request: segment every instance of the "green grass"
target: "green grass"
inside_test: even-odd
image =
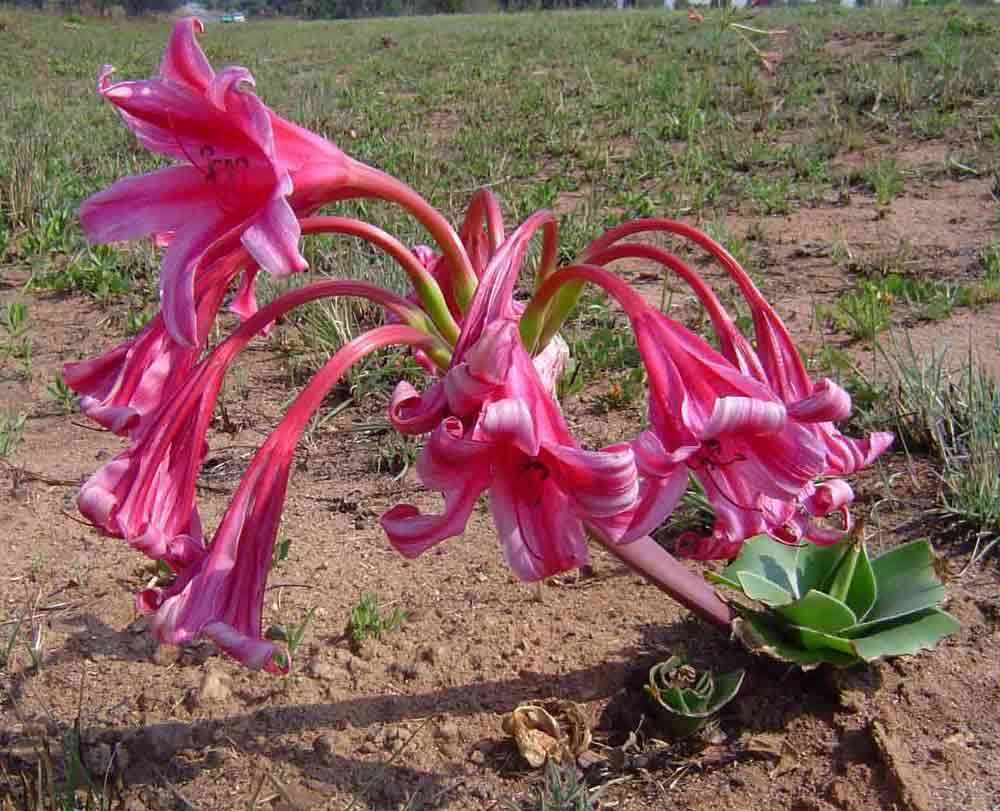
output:
[[[379,640],[385,633],[398,629],[406,621],[406,613],[397,607],[390,612],[383,612],[376,597],[372,594],[364,593],[351,611],[348,622],[348,633],[354,643],[360,644],[370,639]]]
[[[1000,88],[988,13],[974,8],[951,14],[915,9],[891,15],[820,6],[760,11],[753,24],[764,28],[797,24],[803,32],[772,80],[762,80],[757,56],[733,31],[717,24],[694,26],[682,14],[651,10],[618,14],[598,12],[463,16],[346,22],[259,21],[243,26],[210,26],[201,41],[215,64],[243,63],[255,73],[260,94],[276,110],[339,143],[354,156],[402,177],[456,219],[475,188],[490,183],[515,217],[551,203],[564,191],[586,190],[594,224],[657,212],[695,214],[709,222],[736,208],[767,216],[780,214],[836,188],[827,161],[838,150],[900,129],[966,141],[982,167],[995,164],[997,146],[978,111]],[[0,83],[20,90],[0,97],[0,195],[5,251],[13,261],[45,266],[62,254],[74,260],[46,283],[59,289],[86,290],[101,298],[119,296],[134,286],[128,263],[86,251],[74,213],[81,200],[124,174],[153,169],[160,161],[138,149],[115,115],[93,92],[93,78],[100,64],[113,63],[122,79],[150,76],[167,37],[167,24],[150,21],[94,21],[69,30],[58,17],[5,11],[6,35],[21,57],[0,65]],[[863,57],[835,58],[821,47],[833,29],[906,40],[897,59],[877,50]],[[416,225],[385,204],[365,203],[364,212],[410,241],[426,240]],[[900,193],[899,172],[889,160],[871,167],[866,181],[882,202]],[[387,31],[399,47],[377,47]],[[140,295],[151,298],[156,287],[146,283]]]

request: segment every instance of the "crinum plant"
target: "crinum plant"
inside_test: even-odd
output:
[[[486,494],[505,560],[522,580],[533,581],[586,565],[591,538],[702,617],[728,630],[734,613],[709,586],[648,536],[671,514],[694,475],[716,513],[711,533],[684,536],[681,551],[694,559],[732,558],[747,538],[764,532],[789,543],[836,543],[850,528],[851,490],[841,478],[869,464],[892,443],[888,433],[851,440],[833,425],[850,414],[850,397],[832,381],[810,379],[785,326],[739,264],[722,246],[694,227],[663,218],[628,221],[592,241],[575,263],[561,268],[555,214],[539,210],[508,232],[498,200],[486,189],[476,194],[457,229],[411,187],[276,114],[253,93],[253,77],[242,67],[214,71],[197,41],[203,25],[193,17],[176,23],[157,73],[151,80],[111,82],[111,68],[101,69],[97,87],[143,147],[174,162],[149,174],[125,178],[84,201],[80,220],[94,244],[150,237],[162,248],[160,311],[140,333],[97,358],[67,365],[63,373],[87,417],[128,440],[128,445],[83,485],[78,508],[93,525],[170,568],[174,581],[141,591],[137,603],[158,640],[176,645],[204,636],[247,666],[286,673],[290,660],[260,633],[263,599],[297,443],[326,396],[353,364],[385,346],[406,346],[427,375],[423,390],[404,380],[396,384],[387,416],[402,435],[428,435],[415,467],[421,482],[445,498],[440,514],[401,503],[381,515],[389,543],[409,558],[462,533],[481,495]],[[385,322],[346,341],[304,387],[252,460],[211,538],[200,521],[195,486],[220,388],[237,355],[292,309],[327,297],[364,297],[386,311]],[[649,428],[631,440],[595,450],[576,440],[553,393],[568,352],[558,333],[589,283],[603,289],[627,314],[648,380]],[[405,297],[362,280],[327,280],[298,287],[259,308],[254,287],[260,270],[281,277],[306,270],[299,242],[316,233],[362,239],[403,268],[413,290]],[[651,306],[608,266],[638,259],[683,279],[709,314],[718,348]],[[743,335],[706,281],[673,253],[641,238],[661,235],[683,238],[705,250],[738,286],[754,319],[754,340]],[[345,200],[374,198],[395,204],[421,224],[433,246],[409,246],[372,223],[323,211]],[[212,346],[213,326],[226,298],[243,323]],[[533,293],[527,302],[514,299],[519,275],[528,272]],[[819,521],[830,514],[840,519],[838,527]]]
[[[959,627],[958,620],[938,607],[945,597],[945,588],[937,575],[933,550],[926,540],[912,541],[870,559],[865,542],[858,537],[827,547],[812,545],[786,546],[762,535],[745,542],[738,557],[718,575],[708,575],[713,582],[736,589],[766,608],[762,610],[743,609],[734,625],[737,634],[749,648],[808,667],[824,663],[846,666],[890,656],[910,654],[932,646]]]

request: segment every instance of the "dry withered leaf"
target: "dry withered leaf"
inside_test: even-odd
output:
[[[591,746],[590,722],[585,710],[574,702],[560,700],[540,703],[529,702],[519,706],[503,719],[502,726],[504,732],[512,737],[522,757],[534,768],[540,768],[550,757],[561,763],[571,763]]]

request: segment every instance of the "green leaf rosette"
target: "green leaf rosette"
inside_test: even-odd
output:
[[[645,689],[662,728],[672,737],[679,739],[689,737],[700,729],[726,704],[733,699],[743,683],[745,671],[741,670],[722,675],[716,679],[710,671],[697,671],[681,656],[672,656],[667,660],[650,668],[648,682]]]
[[[762,535],[746,541],[739,556],[719,574],[706,575],[714,583],[732,588],[766,607],[763,612],[739,607],[740,617],[734,621],[734,631],[748,648],[809,668],[825,663],[846,666],[890,656],[909,655],[930,647],[959,628],[959,621],[938,607],[945,597],[945,589],[936,572],[934,551],[926,539],[907,543],[870,560],[864,542],[850,539],[832,546],[803,545],[789,546]]]

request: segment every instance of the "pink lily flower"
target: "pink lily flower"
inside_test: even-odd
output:
[[[444,492],[446,508],[442,515],[423,515],[412,505],[400,505],[383,514],[381,522],[393,546],[405,556],[413,558],[443,539],[461,534],[480,494],[489,489],[490,507],[508,565],[524,581],[534,581],[587,564],[585,522],[609,520],[633,507],[638,495],[637,473],[631,449],[588,451],[578,449],[553,398],[549,395],[519,338],[515,322],[507,320],[490,324],[459,366],[453,368],[444,379],[447,392],[452,374],[462,378],[448,398],[451,410],[466,414],[467,421],[449,415],[436,427],[418,462],[417,472],[425,486]]]
[[[194,269],[211,246],[226,235],[237,235],[257,263],[272,274],[285,275],[307,267],[298,249],[299,223],[289,199],[294,193],[293,174],[307,165],[321,163],[346,166],[347,159],[335,146],[276,116],[246,87],[254,82],[245,68],[230,67],[215,75],[197,44],[194,33],[203,29],[199,20],[181,20],[175,28],[156,79],[110,84],[110,68],[102,69],[98,86],[100,94],[119,109],[126,124],[146,148],[184,163],[122,180],[85,201],[79,213],[90,242],[111,242],[173,232],[163,259],[160,282],[164,321],[171,335],[182,345],[193,346],[198,342],[194,296]]]
[[[397,429],[410,434],[434,430],[418,461],[417,474],[426,486],[444,493],[445,509],[441,515],[425,515],[412,505],[400,505],[383,514],[381,523],[394,547],[407,557],[415,557],[443,539],[461,534],[480,494],[489,490],[490,508],[508,564],[521,579],[531,582],[587,563],[586,530],[590,529],[613,542],[620,542],[637,517],[661,520],[670,508],[659,490],[640,493],[635,456],[630,446],[617,446],[599,451],[580,450],[572,437],[554,397],[554,388],[565,357],[565,344],[554,341],[533,361],[521,341],[516,320],[524,308],[512,299],[513,287],[532,233],[553,223],[549,213],[535,214],[493,252],[462,325],[462,331],[448,373],[422,397],[407,383],[397,385],[389,415]]]
[[[834,382],[825,378],[815,382],[811,379],[787,328],[742,267],[724,247],[699,230],[677,221],[652,219],[631,221],[608,232],[587,249],[587,261],[604,262],[631,255],[653,258],[679,273],[692,288],[709,313],[724,355],[744,373],[767,385],[786,406],[789,418],[809,428],[825,446],[826,465],[823,475],[844,477],[866,467],[892,445],[893,435],[889,432],[875,432],[865,439],[857,440],[844,436],[833,423],[847,418],[851,412],[851,396]],[[714,257],[737,284],[750,308],[755,330],[755,347],[741,334],[721,303],[693,270],[676,258],[662,250],[620,241],[629,235],[652,231],[676,234],[697,243]]]
[[[132,444],[94,474],[81,488],[77,508],[93,525],[109,536],[121,538],[153,559],[166,561],[172,568],[185,567],[198,558],[204,545],[195,502],[195,485],[198,471],[207,449],[205,438],[225,372],[242,348],[268,324],[290,308],[318,298],[336,295],[364,296],[396,312],[400,320],[422,322],[422,318],[403,298],[361,282],[330,281],[299,288],[270,303],[248,320],[180,380],[155,411],[144,418],[134,433]],[[431,352],[431,340],[421,344]]]
[[[354,339],[337,352],[299,395],[282,420],[255,455],[218,528],[207,553],[189,561],[169,587],[146,589],[136,598],[139,611],[152,614],[151,631],[164,644],[185,644],[202,635],[210,639],[223,651],[252,669],[262,668],[273,673],[287,673],[292,663],[261,635],[263,598],[286,494],[295,447],[309,419],[347,369],[365,355],[381,347],[401,343],[429,347],[429,335],[402,324],[377,328]]]
[[[637,442],[647,484],[680,497],[689,471],[700,481],[717,515],[713,534],[700,545],[701,556],[732,556],[746,538],[763,532],[779,535],[799,512],[801,495],[824,470],[824,446],[809,429],[790,419],[786,407],[770,388],[744,373],[695,334],[652,308],[621,280],[597,266],[581,265],[558,272],[537,296],[543,302],[564,282],[581,279],[599,284],[620,302],[630,319],[649,378],[651,431]]]
[[[135,436],[145,420],[186,378],[199,359],[201,347],[215,318],[228,285],[248,259],[245,251],[237,251],[198,273],[195,284],[195,297],[197,309],[197,347],[191,349],[176,342],[167,331],[162,313],[158,313],[139,334],[97,358],[63,365],[63,377],[67,384],[80,395],[79,403],[82,413],[119,436]],[[241,307],[243,316],[248,317],[255,310],[244,303]],[[247,271],[243,281],[252,279],[253,271]]]
[[[125,539],[132,547],[156,560],[163,560],[172,566],[182,566],[199,556],[204,547],[201,525],[195,505],[195,483],[198,470],[206,452],[204,437],[213,412],[225,365],[203,363],[149,419],[133,444],[92,475],[82,488],[78,497],[78,510],[96,527],[107,535]]]

